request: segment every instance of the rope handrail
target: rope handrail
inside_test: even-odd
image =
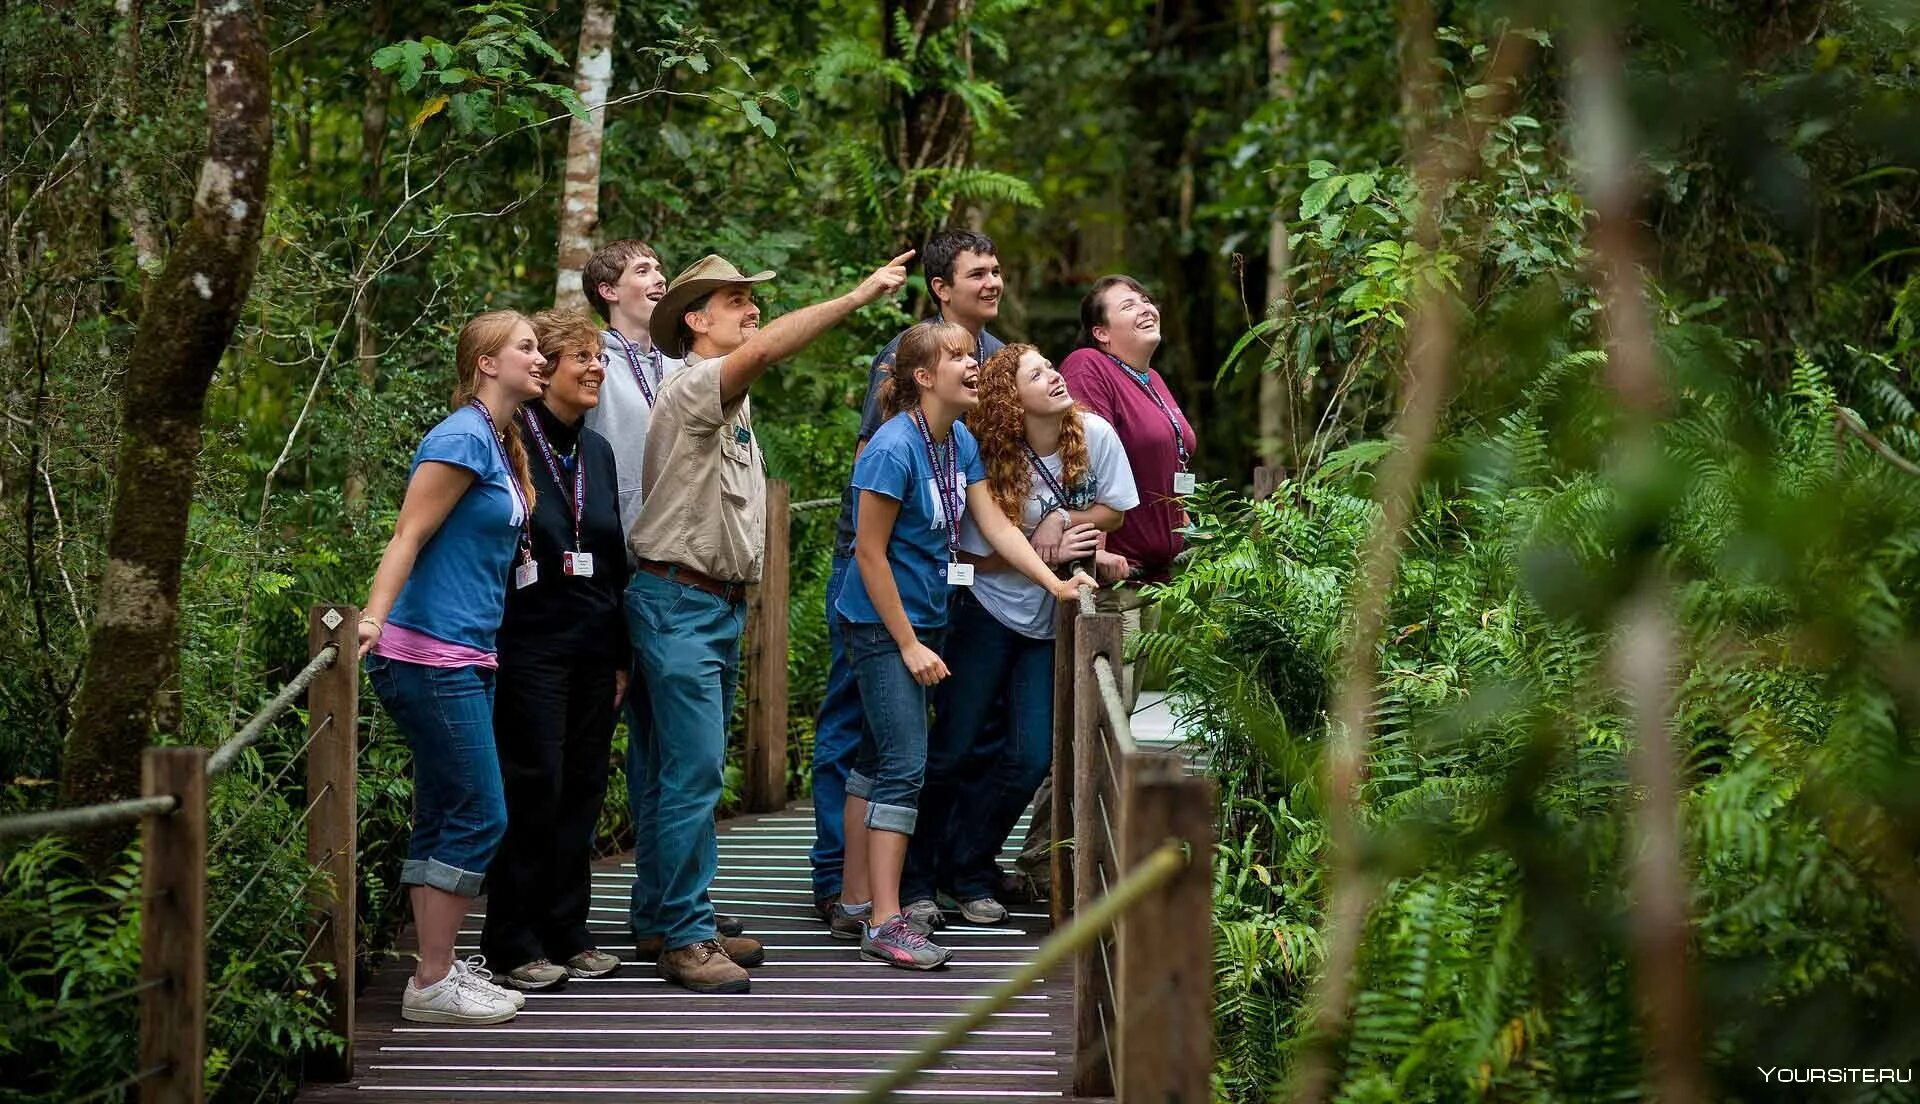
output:
[[[1110,732],[1123,757],[1137,752],[1138,746],[1131,732],[1130,716],[1119,690],[1118,681],[1111,659],[1103,653],[1093,656],[1092,667],[1098,686],[1100,701],[1105,714],[1104,727]]]
[[[233,736],[219,747],[208,760],[207,771],[210,778],[217,777],[231,767],[242,751],[256,741],[269,725],[279,718],[320,672],[334,666],[339,654],[339,645],[330,641],[317,651],[302,670]]]
[[[858,1104],[881,1104],[941,1058],[945,1051],[964,1042],[967,1035],[1013,1001],[1047,972],[1109,930],[1127,911],[1183,869],[1189,861],[1189,846],[1178,840],[1169,840],[1145,859],[1105,895],[1042,943],[1034,958],[900,1064],[877,1078],[858,1099]]]
[[[790,504],[789,510],[795,512],[815,510],[840,505],[843,500],[839,497],[830,497],[803,501]]]
[[[79,806],[0,818],[0,840],[21,837],[65,833],[138,819],[150,815],[163,815],[173,812],[179,803],[170,795],[157,795],[84,806]]]

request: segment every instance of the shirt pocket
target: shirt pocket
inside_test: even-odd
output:
[[[717,431],[720,435],[721,469],[720,488],[724,497],[735,505],[745,505],[749,499],[756,459],[750,430],[734,424],[725,424]]]

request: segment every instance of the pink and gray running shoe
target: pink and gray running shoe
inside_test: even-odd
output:
[[[863,958],[904,969],[925,971],[945,966],[952,956],[951,950],[938,945],[917,931],[901,916],[897,914],[888,919],[877,931],[871,931],[863,923],[861,931],[861,953]]]

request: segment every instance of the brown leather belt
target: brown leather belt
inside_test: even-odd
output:
[[[677,564],[643,559],[638,562],[639,569],[655,576],[685,585],[720,598],[732,604],[739,604],[745,600],[747,584],[739,582],[728,582],[719,580],[693,569]]]

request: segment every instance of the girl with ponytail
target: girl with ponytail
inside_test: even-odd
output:
[[[419,961],[403,995],[402,1018],[430,1023],[489,1024],[512,1019],[525,998],[491,983],[482,961],[454,961],[454,940],[504,833],[506,814],[492,721],[498,634],[509,586],[529,586],[539,574],[526,535],[534,497],[527,456],[514,416],[520,404],[543,393],[545,363],[529,321],[515,311],[493,311],[468,321],[457,340],[454,411],[427,434],[417,450],[395,531],[380,561],[358,629],[359,649],[376,693],[413,748],[415,820],[400,881],[408,890],[419,941]]]
[[[949,596],[972,585],[972,566],[959,557],[962,522],[971,518],[983,540],[1007,565],[1056,598],[1070,597],[1091,580],[1060,581],[991,497],[977,444],[959,418],[978,406],[980,375],[973,336],[958,324],[934,322],[916,325],[903,335],[879,398],[891,416],[866,444],[855,465],[855,568],[843,586],[835,608],[865,715],[856,763],[846,782],[844,887],[829,922],[835,936],[859,939],[863,957],[905,969],[933,969],[951,957],[902,914],[900,880],[910,838],[915,834],[921,781],[927,764],[927,692],[949,674],[939,651],[947,633]]]

